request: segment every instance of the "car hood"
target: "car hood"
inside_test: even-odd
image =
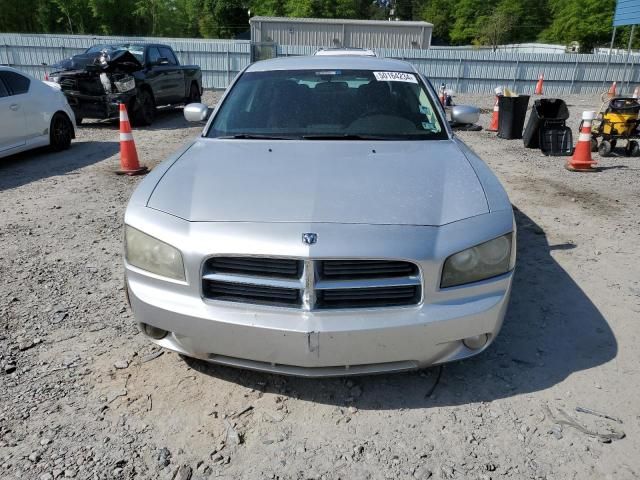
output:
[[[224,140],[203,138],[198,140],[173,164],[159,181],[149,199],[147,206],[190,221],[203,222],[274,222],[418,225],[441,225],[489,212],[482,186],[468,160],[453,141],[309,141]]]
[[[51,67],[53,72],[72,71],[76,70],[109,72],[118,71],[129,73],[142,69],[142,64],[127,50],[105,50],[99,52],[83,53],[64,60],[56,64]]]

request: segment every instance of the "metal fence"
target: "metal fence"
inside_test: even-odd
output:
[[[622,93],[630,93],[640,81],[640,55],[541,54],[479,50],[441,49],[418,50],[376,49],[378,56],[407,60],[412,63],[436,85],[443,83],[460,93],[491,93],[496,86],[506,86],[520,93],[532,93],[539,74],[545,75],[544,92],[551,95],[600,93],[616,80]],[[239,71],[255,59],[273,56],[311,55],[318,48],[309,46],[255,45],[253,49],[250,41],[197,39],[109,37],[101,36],[0,34],[0,63],[14,66],[42,79],[49,66],[80,52],[92,45],[102,43],[141,42],[154,42],[172,45],[182,64],[199,64],[203,72],[203,84],[205,88],[225,88]]]
[[[599,93],[608,88],[611,82],[616,81],[621,92],[630,94],[640,81],[640,55],[610,55],[572,54],[540,54],[478,50],[440,49],[418,50],[374,49],[379,56],[405,60],[412,63],[436,85],[443,83],[460,93],[491,93],[496,86],[506,86],[521,94],[532,94],[540,74],[544,74],[544,93],[554,95]],[[312,55],[317,47],[301,46],[286,46],[278,45],[277,51],[278,56]]]
[[[13,66],[38,78],[43,78],[46,72],[50,70],[48,66],[82,52],[91,45],[100,44],[132,42],[146,42],[167,44],[173,48],[182,64],[195,64],[200,66],[202,70],[204,88],[225,88],[231,81],[251,60],[251,41],[164,38],[67,35],[44,35],[0,34],[0,64]]]

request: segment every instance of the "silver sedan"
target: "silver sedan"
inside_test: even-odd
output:
[[[135,190],[125,214],[125,268],[129,301],[142,331],[152,342],[182,354],[225,365],[301,376],[327,376],[403,371],[470,357],[486,349],[500,331],[508,302],[515,263],[515,228],[511,204],[502,186],[484,162],[454,135],[432,85],[409,63],[379,58],[318,56],[269,60],[250,65],[237,77],[206,124],[202,134],[154,170]],[[184,109],[187,119],[205,121],[208,107],[193,103]],[[458,109],[453,120],[469,121],[469,109]]]

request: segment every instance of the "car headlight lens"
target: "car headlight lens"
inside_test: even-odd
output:
[[[123,93],[135,89],[135,80],[132,76],[128,76],[114,82],[114,84],[119,93]]]
[[[515,265],[515,253],[513,243],[513,233],[510,233],[457,253],[447,258],[444,265],[441,281],[442,288],[471,283],[503,274],[513,269]]]
[[[127,225],[125,228],[125,255],[127,262],[131,265],[158,275],[177,280],[185,280],[184,266],[181,253],[178,249],[167,244],[136,229]]]

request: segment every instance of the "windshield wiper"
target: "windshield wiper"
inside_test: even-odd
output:
[[[288,140],[295,139],[295,137],[276,136],[255,134],[236,134],[234,135],[222,136],[214,137],[220,139],[256,139],[277,140]]]
[[[302,136],[303,139],[308,140],[390,140],[393,138],[382,136],[369,135],[347,134],[320,134],[316,135],[306,135]]]

